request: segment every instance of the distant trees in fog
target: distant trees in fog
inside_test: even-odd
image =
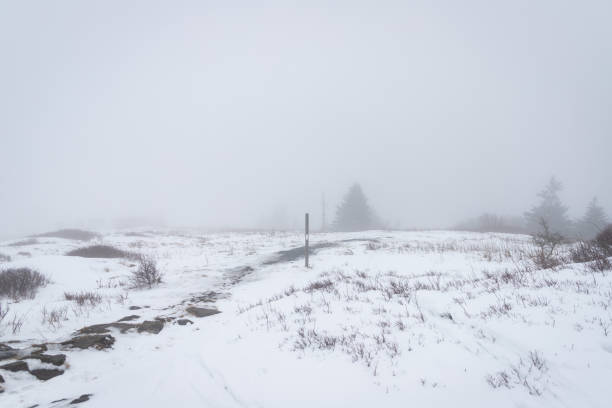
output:
[[[368,203],[368,201],[360,185],[356,183],[350,187],[349,191],[345,195],[342,202],[337,209],[335,219],[333,223],[333,229],[337,231],[358,231],[372,229],[378,227],[378,223],[374,212]]]
[[[534,233],[541,231],[542,222],[546,223],[552,232],[561,234],[567,238],[592,239],[608,225],[608,219],[604,210],[598,203],[597,198],[593,198],[589,204],[584,215],[579,219],[573,222],[567,215],[568,207],[563,204],[557,194],[562,190],[562,184],[553,177],[542,191],[538,195],[540,198],[540,203],[525,213],[529,231]]]
[[[606,214],[604,209],[595,197],[591,200],[583,216],[575,221],[568,216],[568,207],[561,201],[559,194],[562,190],[563,186],[556,178],[552,177],[547,184],[538,194],[539,201],[529,210],[525,212],[523,217],[510,217],[487,213],[456,225],[453,229],[482,232],[521,233],[536,234],[547,233],[561,235],[566,238],[586,240],[591,240],[604,230],[610,221]]]
[[[580,238],[589,240],[595,238],[605,227],[608,223],[608,219],[603,207],[600,206],[596,197],[594,197],[590,202],[585,213],[582,218],[577,221],[575,226],[576,234]]]
[[[540,230],[543,220],[552,232],[558,233],[567,236],[572,233],[572,223],[570,219],[567,215],[568,207],[563,204],[558,196],[563,187],[561,183],[553,176],[544,189],[537,194],[540,199],[538,204],[525,213],[525,218],[527,222],[527,229],[531,232],[536,232]]]

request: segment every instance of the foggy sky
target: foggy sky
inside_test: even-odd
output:
[[[520,215],[536,201],[536,194],[553,174],[564,183],[563,199],[578,217],[594,194],[612,214],[612,1],[411,1],[393,2],[107,1],[0,1],[0,236],[38,232],[59,227],[104,227],[129,216],[156,219],[173,226],[256,227],[278,218],[297,226],[303,212],[310,211],[316,225],[325,193],[329,218],[349,184],[359,181],[379,215],[393,227],[443,227],[485,211]]]

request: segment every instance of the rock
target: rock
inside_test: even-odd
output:
[[[70,340],[61,343],[61,345],[77,348],[86,349],[90,347],[94,347],[99,350],[110,348],[114,344],[115,340],[114,336],[108,335],[87,335],[75,337]]]
[[[0,394],[1,394],[5,391],[3,386],[0,385]]]
[[[47,351],[48,349],[47,345],[45,344],[34,344],[30,347],[35,348],[37,348],[37,350],[29,352],[32,354],[39,354]]]
[[[162,321],[154,320],[156,321],[146,321],[139,325],[137,329],[138,333],[144,332],[148,332],[153,334],[157,334],[162,330],[164,326],[164,322]]]
[[[229,297],[228,293],[224,293],[213,291],[206,291],[192,297],[190,300],[191,303],[213,303],[220,299],[224,299]]]
[[[111,328],[119,329],[121,333],[124,333],[131,329],[136,329],[139,333],[146,332],[157,334],[163,329],[164,323],[163,321],[147,321],[140,323],[128,323],[118,322],[88,326],[79,330],[79,334],[97,334],[108,333]]]
[[[60,402],[65,401],[68,399],[66,398],[61,398],[63,399],[59,399],[57,400],[51,401],[51,404],[54,404]]]
[[[62,354],[51,355],[41,354],[32,354],[23,358],[24,359],[36,359],[44,363],[48,363],[52,364],[56,366],[60,366],[64,364],[66,359],[66,355]]]
[[[138,310],[142,308],[139,306],[131,306],[130,305],[129,310]]]
[[[10,351],[0,351],[0,361],[3,360],[12,358],[16,357],[18,353],[16,351],[12,350]]]
[[[120,322],[131,321],[137,319],[141,317],[137,315],[129,315],[124,317],[117,321]]]
[[[3,343],[0,343],[0,351],[8,351],[13,350],[13,348]]]
[[[40,380],[45,381],[55,377],[63,374],[64,372],[63,370],[55,369],[33,369],[35,370],[30,370],[30,373]]]
[[[93,394],[84,394],[70,402],[70,404],[77,404],[88,401],[89,399]]]
[[[26,362],[22,361],[16,361],[11,363],[0,366],[0,369],[2,369],[13,372],[24,371],[29,371],[28,366]]]
[[[79,334],[97,334],[108,333],[110,330],[110,328],[114,328],[119,329],[121,333],[124,333],[131,329],[135,328],[139,325],[131,323],[126,323],[114,322],[116,323],[99,324],[85,327],[79,330]]]
[[[6,344],[0,343],[0,361],[6,359],[13,358],[18,355],[17,350],[16,350]]]
[[[187,312],[197,317],[205,317],[220,313],[220,311],[214,309],[210,309],[192,306],[186,309]]]
[[[1,374],[0,377],[0,383],[4,383],[5,381],[3,377],[2,376]]]
[[[191,320],[187,319],[178,319],[177,322],[178,324],[183,326],[189,324],[193,324],[193,322]]]

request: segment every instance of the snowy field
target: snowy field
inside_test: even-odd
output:
[[[92,407],[472,407],[612,407],[612,273],[592,272],[582,264],[566,264],[554,270],[535,270],[527,256],[533,248],[528,236],[450,232],[398,232],[376,231],[347,234],[312,234],[310,243],[331,243],[311,256],[312,268],[303,267],[303,258],[288,260],[276,253],[304,245],[301,233],[240,233],[208,234],[140,231],[107,233],[89,242],[52,238],[0,242],[0,268],[30,267],[46,275],[50,282],[31,299],[0,299],[5,314],[0,327],[0,343],[24,356],[37,344],[47,344],[46,355],[65,354],[67,359],[60,366],[30,358],[25,360],[30,371],[40,368],[64,372],[43,382],[27,371],[0,370],[4,392],[0,394],[0,407],[64,407],[81,395],[92,394],[81,406]],[[101,259],[65,256],[68,251],[96,243],[155,257],[164,282],[151,289],[131,289],[128,277],[137,266],[130,258]],[[115,342],[108,348],[73,348],[60,344],[74,338],[77,331],[89,325],[115,322],[127,316],[126,323],[161,322],[159,333],[114,327],[108,330]],[[191,306],[217,310],[221,313],[199,318],[188,311]],[[95,293],[91,301],[66,300],[66,294]],[[0,365],[16,362],[16,357],[0,360]]]

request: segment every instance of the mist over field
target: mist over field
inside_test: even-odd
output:
[[[612,361],[612,2],[608,0],[273,1],[145,0],[0,0],[0,407],[5,408],[201,408],[423,407],[452,408],[610,408]]]
[[[120,226],[184,226],[214,228],[300,228],[304,211],[312,213],[314,223],[319,226],[323,194],[330,220],[345,191],[353,182],[360,182],[372,206],[390,228],[442,228],[485,212],[521,216],[536,200],[536,194],[553,175],[565,185],[561,195],[572,216],[580,217],[593,195],[611,213],[612,90],[611,5],[608,1],[424,2],[262,2],[155,1],[55,2],[1,2],[0,7],[0,153],[0,235],[9,237],[63,227],[104,228]]]

